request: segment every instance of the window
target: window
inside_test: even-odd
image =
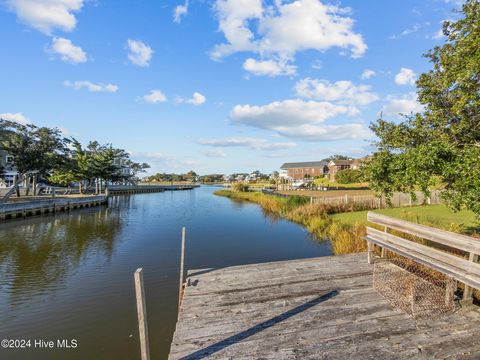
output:
[[[13,162],[13,157],[9,155],[7,155],[6,158],[6,164],[12,164]]]

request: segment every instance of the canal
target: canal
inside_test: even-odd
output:
[[[108,207],[91,208],[53,216],[14,220],[0,224],[0,339],[31,340],[30,347],[13,350],[0,348],[0,359],[140,359],[133,276],[136,268],[143,266],[152,359],[166,359],[176,321],[181,231],[182,225],[187,227],[185,263],[187,269],[217,267],[319,256],[331,254],[329,243],[315,240],[300,226],[285,220],[275,219],[267,215],[256,205],[213,195],[214,187],[204,186],[193,190],[112,197]],[[35,340],[54,341],[58,339],[76,340],[78,346],[67,349],[48,349],[35,347]]]

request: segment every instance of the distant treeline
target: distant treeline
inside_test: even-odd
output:
[[[224,182],[224,174],[217,174],[199,175],[194,171],[192,170],[184,174],[168,173],[159,173],[146,177],[142,180],[145,182],[198,182],[207,183]]]

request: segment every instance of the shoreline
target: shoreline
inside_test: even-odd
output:
[[[247,201],[258,204],[262,209],[272,215],[289,220],[304,227],[318,240],[326,240],[330,241],[333,253],[335,255],[364,252],[368,249],[363,237],[365,236],[365,227],[361,224],[349,224],[333,219],[332,214],[347,211],[339,211],[350,209],[350,212],[357,207],[359,208],[355,210],[368,210],[355,204],[343,205],[330,205],[310,204],[307,198],[299,196],[283,197],[279,197],[271,195],[267,195],[260,192],[234,192],[230,190],[217,190],[213,194],[219,196],[223,196],[235,200]]]

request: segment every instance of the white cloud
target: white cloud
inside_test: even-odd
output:
[[[410,35],[419,31],[422,27],[422,25],[420,24],[416,24],[411,27],[404,30],[399,34],[395,35],[392,35],[388,38],[393,39],[399,39],[406,36]]]
[[[296,143],[290,142],[286,142],[270,143],[264,139],[248,137],[227,137],[229,138],[213,139],[201,139],[197,141],[199,144],[208,146],[219,147],[247,147],[256,150],[275,150],[290,149],[296,147]]]
[[[182,18],[188,14],[188,9],[189,5],[188,0],[183,4],[185,5],[179,5],[175,7],[174,12],[174,22],[179,23],[181,22]]]
[[[198,92],[194,92],[192,96],[192,98],[186,99],[179,97],[177,97],[176,102],[181,103],[185,103],[197,106],[204,104],[206,101],[206,97],[200,93]]]
[[[320,70],[321,69],[323,65],[321,61],[317,59],[317,60],[314,61],[311,65],[312,68],[316,70]]]
[[[131,157],[137,161],[147,161],[151,165],[151,169],[147,173],[165,172],[174,171],[183,171],[185,172],[191,170],[192,167],[198,165],[196,161],[188,158],[181,158],[174,156],[158,152],[139,152],[129,151]]]
[[[59,37],[53,37],[51,46],[46,50],[50,53],[59,56],[62,61],[73,63],[83,63],[87,61],[87,55],[85,51],[80,47],[73,44],[71,40]]]
[[[415,92],[411,92],[400,96],[394,96],[392,95],[387,98],[388,102],[382,109],[382,113],[387,116],[400,116],[400,114],[406,115],[423,111],[423,105],[418,102],[417,98],[417,94]]]
[[[161,103],[167,101],[167,97],[166,96],[162,91],[158,90],[151,90],[149,94],[142,96],[143,100],[149,103]]]
[[[369,134],[362,124],[350,124],[326,125],[322,122],[340,115],[347,116],[354,116],[359,114],[358,109],[353,106],[349,106],[328,102],[306,101],[299,99],[292,100],[277,101],[266,105],[261,106],[245,105],[238,105],[233,108],[230,115],[232,123],[254,127],[266,130],[275,131],[277,135],[306,140],[331,140],[364,138]]]
[[[331,83],[327,80],[321,80],[306,78],[297,82],[295,86],[296,95],[307,98],[325,101],[330,101],[337,102],[341,104],[362,105],[367,105],[377,100],[378,96],[374,93],[370,91],[371,87],[367,85],[355,85],[350,81],[343,80]]]
[[[1,114],[0,115],[0,119],[18,123],[23,125],[30,124],[31,122],[28,118],[21,113],[3,113]]]
[[[443,31],[443,29],[439,29],[437,32],[432,35],[426,38],[430,38],[436,40],[440,40],[444,38],[445,37]]]
[[[282,127],[277,129],[278,133],[283,136],[293,138],[297,138],[306,141],[331,141],[357,139],[365,139],[371,136],[370,132],[362,124],[354,123],[349,124],[329,125],[311,125],[307,124],[295,127]]]
[[[404,68],[402,67],[400,71],[395,77],[395,83],[398,85],[415,85],[416,77],[417,76],[414,72],[414,71],[408,68]]]
[[[278,101],[262,106],[248,105],[236,105],[231,112],[231,117],[233,122],[265,129],[274,129],[280,127],[315,123],[325,121],[326,119],[341,115],[348,115],[352,116],[358,114],[358,109],[349,106],[337,105],[327,102],[306,101],[297,99]]]
[[[371,78],[375,76],[376,76],[376,72],[372,70],[368,69],[366,69],[362,72],[361,77],[361,79],[364,80],[366,80]]]
[[[117,92],[118,88],[118,86],[113,84],[95,83],[85,80],[81,80],[83,81],[64,81],[64,86],[71,87],[78,90],[79,89],[85,88],[91,92],[107,92],[112,93]]]
[[[362,36],[353,31],[353,19],[347,16],[349,9],[325,4],[318,0],[298,0],[288,3],[280,1],[275,1],[275,5],[263,7],[262,0],[217,0],[214,7],[219,24],[219,28],[226,38],[226,43],[216,45],[210,54],[213,59],[218,59],[240,51],[250,51],[267,56],[275,56],[285,59],[292,59],[296,52],[312,49],[323,52],[333,47],[350,50],[353,58],[362,56],[367,48]],[[257,26],[250,26],[254,22]]]
[[[63,31],[73,31],[76,25],[76,19],[74,13],[80,11],[84,3],[84,0],[6,0],[7,7],[16,14],[19,19],[26,24],[46,34],[51,34],[55,29],[59,29]]]
[[[134,64],[142,67],[146,67],[150,65],[150,61],[154,52],[152,48],[143,42],[138,40],[127,39],[127,46],[129,51],[128,55],[128,59]]]
[[[248,58],[243,65],[243,69],[257,76],[269,76],[271,77],[283,75],[296,75],[296,66],[290,64],[286,61],[264,60],[259,61],[252,58]]]
[[[208,150],[206,151],[202,151],[202,152],[206,157],[217,158],[222,158],[226,157],[226,153],[222,150]]]

